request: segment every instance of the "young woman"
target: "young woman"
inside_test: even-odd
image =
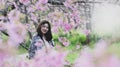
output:
[[[30,45],[29,54],[29,59],[33,58],[35,55],[37,50],[41,50],[46,52],[46,53],[51,49],[54,47],[52,39],[51,26],[49,22],[45,20],[43,21],[39,24],[39,25],[37,29],[37,34],[34,36]]]

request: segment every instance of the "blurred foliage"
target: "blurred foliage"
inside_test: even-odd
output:
[[[30,43],[32,43],[30,42],[31,39],[30,39],[30,37],[28,36],[28,33],[24,42],[23,43],[21,43],[21,46],[19,46],[19,52],[17,53],[22,54],[22,53],[25,53],[28,52],[28,50],[30,46]],[[24,45],[22,46],[22,45]],[[24,46],[24,47],[23,47]]]
[[[0,33],[0,38],[4,41],[6,42],[8,40],[8,36],[2,33]]]
[[[118,56],[120,59],[120,42],[116,42],[116,43],[111,44],[108,49],[108,52],[111,54]]]
[[[70,33],[65,34],[62,32],[58,34],[53,34],[53,39],[55,43],[56,46],[56,44],[59,45],[57,44],[64,46],[62,47],[69,50],[73,50],[76,49],[76,45],[78,45],[82,46],[82,43],[86,41],[86,35],[84,33],[75,31],[76,30],[73,30],[69,32]],[[59,41],[59,37],[66,37],[69,42],[70,42],[69,46],[66,46],[66,47],[60,42]]]
[[[18,54],[22,54],[27,53],[29,52],[21,46],[19,46],[18,50]]]
[[[80,54],[77,52],[72,52],[68,54],[66,58],[67,61],[71,64],[73,64],[78,56]]]

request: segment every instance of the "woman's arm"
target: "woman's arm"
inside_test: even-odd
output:
[[[33,58],[35,54],[36,49],[37,51],[37,46],[35,46],[36,40],[37,39],[36,36],[34,36],[31,42],[29,50],[29,59]]]

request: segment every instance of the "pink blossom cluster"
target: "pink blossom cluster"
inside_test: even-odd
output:
[[[70,44],[70,43],[67,39],[66,37],[60,37],[58,38],[59,42],[60,42],[65,46],[69,46]]]
[[[108,44],[104,41],[99,41],[101,42],[98,42],[94,48],[95,49],[91,49],[88,47],[84,47],[84,49],[82,49],[81,53],[80,51],[80,55],[76,60],[74,64],[74,67],[120,67],[120,59],[117,55],[111,54],[108,52],[108,48],[109,48]]]
[[[10,66],[19,67],[64,67],[65,63],[65,58],[67,54],[68,53],[62,52],[57,52],[56,50],[52,50],[48,53],[43,52],[45,51],[39,50],[41,51],[37,51],[36,55],[33,59],[29,60],[25,57],[27,56],[21,56],[20,58],[20,55],[8,56],[10,57],[5,56],[5,54],[2,54],[2,56],[0,52],[0,66],[3,67],[10,67],[8,66],[12,67]]]

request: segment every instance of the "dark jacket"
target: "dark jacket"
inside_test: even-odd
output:
[[[44,45],[43,44],[43,40],[40,38],[41,37],[36,34],[32,39],[29,50],[29,59],[33,58],[35,54],[35,51],[42,48]],[[41,41],[41,43],[42,41],[41,46],[36,46],[35,44],[38,42]],[[53,41],[52,40],[48,42],[48,43],[54,47]]]

